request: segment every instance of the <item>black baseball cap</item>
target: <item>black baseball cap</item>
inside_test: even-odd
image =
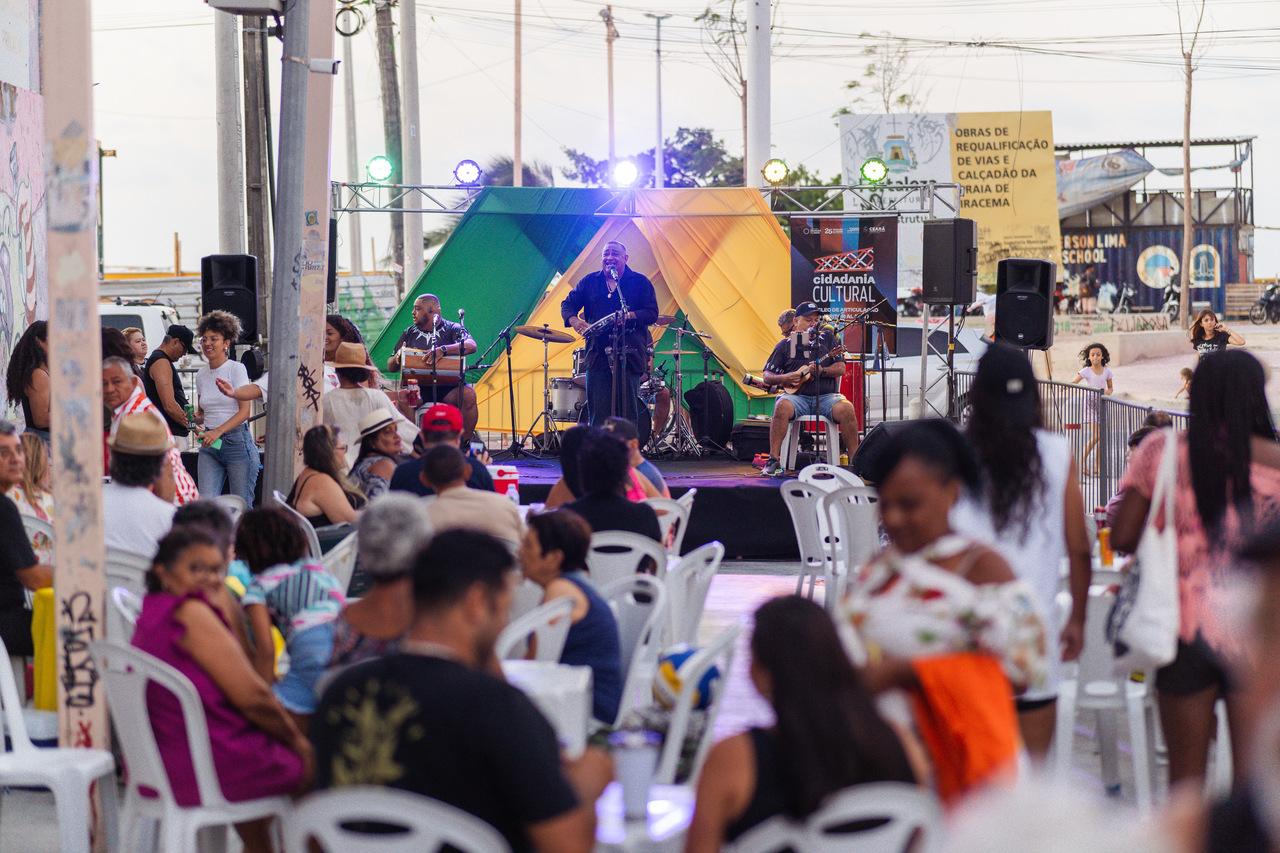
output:
[[[181,341],[184,345],[187,354],[196,354],[197,351],[194,346],[194,334],[188,327],[178,324],[173,324],[168,327],[166,331],[166,337]]]
[[[795,314],[798,316],[810,316],[816,314],[821,314],[821,309],[813,302],[807,301],[798,304],[795,308]]]

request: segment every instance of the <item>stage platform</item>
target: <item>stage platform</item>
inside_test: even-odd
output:
[[[798,559],[798,548],[789,514],[782,500],[778,487],[783,479],[761,477],[758,469],[749,464],[726,459],[654,460],[674,498],[693,488],[698,491],[683,547],[684,552],[718,539],[725,545],[725,559]],[[544,502],[552,486],[561,475],[558,459],[523,458],[494,460],[503,464],[514,464],[520,472],[521,502],[527,504]]]

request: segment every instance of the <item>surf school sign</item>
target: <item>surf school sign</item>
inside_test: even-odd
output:
[[[812,301],[837,324],[862,316],[881,325],[855,323],[847,328],[842,336],[846,349],[854,354],[875,352],[877,335],[883,334],[886,352],[893,353],[896,342],[898,245],[898,222],[892,217],[837,218],[833,216],[791,219],[791,304]]]

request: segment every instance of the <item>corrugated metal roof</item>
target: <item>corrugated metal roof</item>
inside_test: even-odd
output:
[[[1171,140],[1145,140],[1109,142],[1055,143],[1055,151],[1106,150],[1129,148],[1156,147],[1181,147],[1182,142],[1181,138]],[[1235,145],[1249,142],[1257,138],[1256,136],[1196,138],[1191,140],[1191,146]]]

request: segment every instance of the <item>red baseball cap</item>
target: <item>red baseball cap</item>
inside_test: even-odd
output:
[[[429,407],[423,412],[420,423],[420,427],[423,432],[452,432],[461,433],[463,426],[462,412],[454,405],[438,403]]]

